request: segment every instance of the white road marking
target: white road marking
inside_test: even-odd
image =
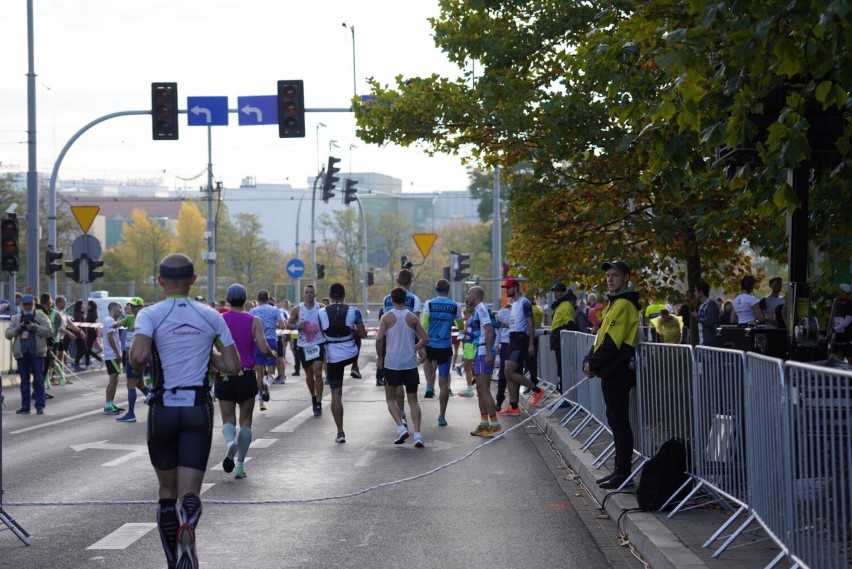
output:
[[[204,493],[215,485],[215,483],[202,483],[201,492],[201,494],[205,494]]]
[[[258,448],[267,448],[279,440],[277,439],[256,439],[251,442],[250,447],[251,449]]]
[[[277,433],[292,433],[308,419],[314,417],[313,413],[313,409],[309,407],[300,412],[282,424],[270,430],[270,432]],[[342,390],[343,395],[354,386],[344,386]],[[330,400],[330,394],[328,394],[322,400]],[[330,413],[330,408],[325,411]]]
[[[153,529],[157,527],[157,523],[127,523],[86,549],[93,550],[123,550],[144,536]]]
[[[354,465],[356,467],[366,467],[371,465],[372,459],[376,456],[377,452],[372,450],[364,451]]]
[[[101,407],[96,410],[48,422],[10,432],[13,434],[17,434],[35,430],[48,427],[55,425],[60,424],[88,416],[102,414],[103,409]],[[47,407],[48,414],[50,407]]]
[[[134,459],[140,456],[147,454],[147,445],[108,444],[108,441],[95,441],[97,442],[85,443],[69,447],[76,452],[92,449],[130,451],[123,456],[103,464],[100,466],[110,467],[114,467]]]

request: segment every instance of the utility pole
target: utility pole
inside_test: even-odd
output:
[[[205,256],[207,267],[207,296],[208,302],[215,302],[216,298],[216,240],[214,220],[213,195],[214,191],[213,182],[212,153],[212,127],[207,126],[208,142],[208,183],[206,191],[208,204],[207,213],[207,250]]]
[[[493,207],[492,240],[492,304],[496,313],[500,308],[501,292],[502,262],[502,227],[500,196],[500,167],[495,167],[493,175]]]

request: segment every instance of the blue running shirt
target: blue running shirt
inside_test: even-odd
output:
[[[430,338],[428,346],[434,348],[450,348],[452,344],[451,339],[454,321],[462,318],[461,308],[458,304],[447,297],[437,297],[428,301],[424,304],[423,315],[423,319],[426,326],[426,331]]]

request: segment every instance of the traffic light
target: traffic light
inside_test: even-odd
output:
[[[469,260],[470,256],[469,254],[456,254],[455,265],[454,277],[454,281],[458,282],[464,280],[470,276],[470,272],[466,272],[469,268],[469,263],[465,263],[465,261]]]
[[[401,268],[404,269],[409,269],[409,270],[413,267],[413,263],[412,262],[408,260],[407,256],[403,255],[402,257],[401,255]]]
[[[339,179],[339,178],[334,175],[341,170],[335,166],[340,162],[340,159],[329,156],[327,168],[323,181],[323,193],[322,198],[324,202],[328,203],[329,199],[334,197],[334,190]]]
[[[103,271],[96,270],[103,266],[104,262],[101,260],[95,260],[89,259],[87,263],[88,267],[88,282],[94,282],[98,278],[104,277]]]
[[[303,80],[278,80],[277,85],[277,99],[279,138],[305,138],[305,114]]]
[[[443,270],[443,278],[448,281],[452,280],[451,272],[451,268],[449,267],[444,267]]]
[[[63,254],[60,252],[55,252],[51,246],[49,246],[45,252],[45,270],[47,275],[51,276],[62,269],[62,264],[56,261],[61,261]]]
[[[152,136],[153,140],[177,140],[179,135],[178,128],[178,100],[177,83],[152,83],[151,92]]]
[[[325,277],[325,266],[322,264],[317,264],[316,268],[317,270],[317,279],[324,279]]]
[[[344,204],[347,205],[352,202],[357,201],[356,192],[357,194],[357,188],[355,187],[359,181],[348,178],[345,181],[344,200]]]
[[[0,258],[0,266],[4,272],[17,272],[19,268],[19,231],[17,218],[10,215],[7,219],[0,221],[0,249],[2,249],[2,255]]]
[[[64,264],[72,270],[66,270],[65,273],[66,277],[71,278],[74,282],[81,283],[80,266],[80,259],[75,259],[71,260],[67,260]]]
[[[374,285],[374,274],[372,271],[368,271],[367,274],[367,285],[370,286]]]

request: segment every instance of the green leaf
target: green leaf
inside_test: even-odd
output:
[[[720,121],[714,123],[709,127],[705,129],[701,132],[700,141],[710,146],[715,146],[723,144],[727,135],[727,129],[725,123]]]

